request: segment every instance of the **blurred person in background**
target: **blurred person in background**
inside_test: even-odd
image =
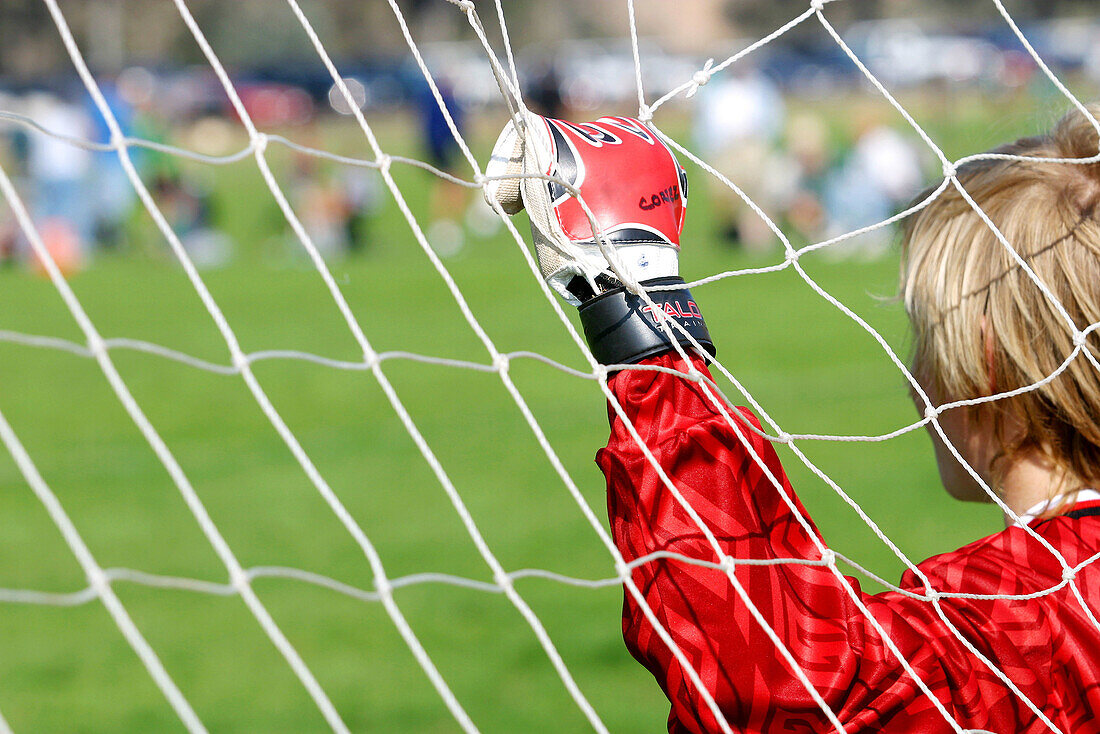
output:
[[[825,122],[818,114],[807,112],[792,116],[786,134],[786,145],[795,173],[791,191],[786,204],[785,221],[792,235],[802,240],[804,244],[814,243],[822,239],[826,220],[823,201],[831,159]]]
[[[464,231],[460,222],[465,212],[468,196],[465,188],[432,174],[429,193],[429,212],[430,222],[425,233],[429,243],[438,255],[445,257],[457,255],[465,245]],[[428,84],[423,84],[416,97],[425,160],[437,169],[458,177],[468,177],[469,172],[461,170],[462,154],[440,105]],[[462,107],[455,96],[453,85],[445,75],[439,73],[436,77],[437,89],[458,133],[463,134],[465,119]]]
[[[107,249],[115,249],[124,244],[125,224],[133,208],[136,198],[136,193],[120,161],[116,150],[94,151],[91,160],[94,184],[90,189],[93,211],[94,244]],[[132,108],[115,83],[107,80],[100,80],[100,89],[124,135],[130,135]],[[111,141],[111,133],[108,125],[91,98],[87,96],[85,104],[87,113],[92,125],[94,142],[108,145]]]
[[[129,153],[139,176],[146,184],[157,206],[194,264],[204,268],[219,267],[227,263],[233,255],[233,242],[215,224],[217,204],[214,188],[215,173],[207,166],[196,166],[185,169],[179,156],[142,146],[129,148]],[[118,103],[126,112],[132,137],[151,142],[190,149],[218,147],[218,143],[206,139],[218,136],[218,130],[209,126],[209,120],[182,113],[171,116],[168,96],[157,92],[163,88],[151,71],[133,66],[121,73],[117,81]],[[142,217],[142,235],[138,240],[144,249],[155,256],[168,255],[167,242],[149,219]],[[114,213],[122,217],[110,224],[124,232],[128,213],[121,199],[114,202]]]
[[[32,182],[33,198],[33,217],[47,247],[64,271],[78,268],[92,240],[94,220],[92,198],[89,194],[91,181],[92,153],[57,136],[82,140],[91,139],[91,120],[81,107],[46,92],[35,92],[27,100],[26,113],[51,134],[37,132],[28,137],[27,172]]]
[[[827,220],[824,235],[830,239],[882,221],[892,216],[920,190],[922,182],[922,165],[918,150],[913,143],[896,130],[883,123],[874,112],[865,112],[857,118],[855,141],[850,151],[838,167],[828,175],[824,188],[824,202]],[[831,254],[839,257],[856,256],[872,259],[883,256],[889,249],[894,233],[893,227],[884,227],[860,235],[828,249]]]
[[[18,239],[18,226],[13,216],[7,210],[0,212],[0,267],[10,267],[15,263],[16,259]]]
[[[29,131],[20,125],[0,125],[0,163],[14,183],[17,190],[25,190],[27,159],[29,144]],[[0,266],[11,266],[17,262],[19,253],[21,236],[18,225],[9,206],[0,206]],[[18,106],[17,99],[0,94],[0,109],[15,110]]]
[[[150,190],[161,212],[187,252],[188,256],[196,266],[205,268],[218,267],[226,264],[232,255],[232,244],[228,237],[213,224],[215,203],[210,179],[192,177],[186,178],[177,170],[170,173],[165,171],[155,178]]]
[[[294,150],[289,161],[289,183],[287,191],[292,205],[311,241],[325,259],[334,259],[365,250],[368,241],[370,221],[376,214],[381,204],[382,194],[379,172],[373,169],[327,161],[307,151]],[[300,143],[310,149],[321,150],[325,147],[323,127],[318,125],[315,118],[300,125],[295,134]],[[303,257],[305,252],[299,239],[287,230],[286,237],[278,238],[280,247],[293,258]],[[282,214],[276,209],[271,214],[278,220],[283,220]],[[347,105],[334,108],[343,115]]]
[[[530,65],[527,82],[524,91],[524,100],[529,110],[545,117],[560,119],[564,117],[566,112],[561,90],[561,81],[553,55],[544,54],[535,57]]]
[[[348,252],[354,254],[365,250],[370,236],[370,222],[377,214],[381,206],[383,194],[378,172],[373,170],[352,166],[342,166],[338,175],[339,187],[343,194],[344,228]]]
[[[9,206],[0,206],[0,268],[12,267],[17,261],[18,249],[20,236],[18,224]],[[21,164],[19,157],[20,146],[15,142],[20,139],[25,140],[25,132],[21,132],[20,128],[0,128],[0,164],[16,184],[18,190]],[[16,131],[20,131],[20,136],[15,135]]]
[[[314,161],[303,160],[303,152],[293,158],[292,194],[312,200],[311,211],[306,213],[318,229],[327,234],[321,235],[338,242],[340,253],[354,254],[365,251],[370,235],[370,220],[376,216],[382,202],[382,185],[378,171],[358,166],[340,165],[336,173]],[[355,109],[364,110],[370,103],[369,94],[364,84],[355,77],[347,77],[343,81],[353,104],[348,103],[343,91],[336,83],[329,89],[328,102],[332,110],[342,116],[352,115]],[[295,134],[306,144],[316,149],[325,147],[317,117],[312,115]],[[326,196],[316,197],[315,188],[319,183],[323,189],[325,180],[333,189],[330,196],[340,201],[324,203]],[[322,180],[310,181],[310,175],[321,175]],[[325,222],[326,216],[338,221]]]
[[[699,155],[735,184],[768,215],[774,217],[780,208],[775,199],[775,147],[784,125],[785,105],[778,89],[764,74],[753,68],[731,69],[716,74],[698,93],[698,105],[694,122],[694,135]],[[759,254],[775,246],[776,238],[765,222],[731,189],[713,176],[707,176],[707,183],[719,232],[730,245]]]
[[[337,182],[318,158],[307,153],[295,151],[294,156],[290,190],[295,209],[308,236],[321,255],[326,259],[342,256],[351,248],[349,225],[351,212],[345,186]],[[296,240],[290,244],[291,252],[297,251],[299,246]]]

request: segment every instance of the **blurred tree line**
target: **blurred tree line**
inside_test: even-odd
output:
[[[177,65],[202,62],[201,54],[171,0],[57,0],[93,70],[110,72],[129,64]],[[316,58],[285,0],[187,0],[187,6],[226,63],[242,66],[300,62],[316,63]],[[699,41],[714,43],[723,38],[760,36],[778,27],[805,9],[807,0],[636,0],[640,32],[683,50],[700,49]],[[559,39],[627,38],[626,3],[622,0],[502,0],[513,44],[520,49],[529,45],[549,46]],[[299,0],[330,52],[340,60],[407,54],[407,47],[388,0]],[[44,75],[72,73],[70,65],[44,0],[1,0],[0,5],[0,76],[17,81],[31,81]],[[836,0],[825,7],[826,16],[840,27],[860,19],[908,16],[964,30],[971,24],[996,20],[996,8],[989,2],[966,3],[964,15],[958,0]],[[463,12],[445,0],[397,0],[417,42],[473,39]],[[1014,17],[1023,22],[1096,11],[1096,0],[1010,0],[1008,7]],[[499,41],[493,0],[475,0],[492,40]],[[821,33],[816,24],[804,24],[794,35]],[[669,34],[670,24],[679,26],[679,34]]]

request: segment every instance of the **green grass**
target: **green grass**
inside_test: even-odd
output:
[[[0,407],[102,566],[221,581],[226,573],[167,474],[115,397],[93,359],[0,342]],[[305,476],[238,377],[212,374],[149,355],[118,350],[111,354],[127,384],[178,460],[241,564],[294,566],[371,589],[369,563]],[[390,577],[435,571],[489,581],[491,575],[439,484],[370,374],[290,360],[256,363],[259,382],[316,465],[378,550]],[[534,567],[589,579],[613,576],[609,556],[558,478],[496,375],[393,360],[382,367],[469,508],[489,546],[507,570]],[[915,420],[902,378],[877,343],[789,271],[728,279],[696,289],[725,364],[789,433],[879,434]],[[100,603],[71,608],[0,604],[0,711],[16,732],[160,732],[183,728]],[[322,731],[324,720],[240,599],[116,584],[116,591],[186,696],[212,732]],[[503,596],[439,584],[398,589],[396,603],[474,721],[486,732],[584,731],[585,723],[524,620]],[[357,601],[300,582],[261,578],[255,590],[354,730],[368,732],[450,732],[458,729],[380,604]],[[362,356],[316,272],[269,244],[285,229],[250,163],[217,170],[222,211],[241,254],[235,265],[203,275],[245,350],[294,349],[352,361]],[[367,253],[333,265],[334,274],[373,347],[486,362],[487,355],[392,205],[377,218]],[[879,444],[806,443],[805,452],[854,498],[911,559],[919,560],[999,529],[995,510],[952,503],[940,490],[927,437],[918,432]],[[651,677],[628,656],[619,634],[621,589],[586,590],[530,578],[516,584],[544,624],[585,694],[612,731],[660,731],[668,706]],[[70,283],[103,336],[143,339],[222,364],[229,361],[224,343],[181,270],[171,264],[147,223],[136,223],[142,241],[131,256],[104,257]],[[529,274],[515,243],[502,235],[473,242],[447,265],[484,329],[502,351],[531,350],[580,369],[584,362]],[[596,516],[604,516],[604,487],[591,457],[607,438],[604,404],[596,386],[532,361],[518,360],[511,370],[516,384]],[[0,454],[0,587],[72,592],[87,585],[71,552],[5,451]],[[904,315],[893,302],[896,262],[835,262],[809,255],[802,264],[820,284],[876,327],[901,356],[906,352]],[[787,453],[791,479],[831,546],[893,580],[902,565],[831,490]],[[19,272],[1,272],[0,329],[84,341],[51,284]],[[752,260],[713,243],[707,201],[693,198],[681,267],[688,277],[777,262],[781,256]],[[956,121],[939,119],[937,132],[952,156],[975,152],[995,142],[967,107]],[[1034,123],[1004,101],[984,115],[1005,138]],[[406,168],[396,172],[418,216],[426,214],[424,173]]]

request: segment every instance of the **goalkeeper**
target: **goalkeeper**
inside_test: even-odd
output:
[[[1081,353],[1053,380],[1008,399],[942,412],[938,421],[967,462],[1020,518],[1004,531],[919,564],[934,590],[943,593],[1036,596],[1010,599],[942,597],[933,605],[919,576],[906,571],[897,590],[870,596],[823,565],[778,564],[737,567],[736,576],[846,732],[1100,732],[1100,561],[1090,563],[1100,546],[1100,371]],[[542,270],[552,287],[581,310],[581,321],[595,357],[605,364],[633,363],[707,374],[707,352],[714,352],[700,310],[678,276],[677,256],[686,200],[686,178],[670,150],[642,122],[616,117],[578,125],[529,115],[518,134],[511,123],[502,134],[488,169],[491,195],[511,214],[526,206]],[[914,374],[935,404],[1011,391],[1040,382],[1059,370],[1076,343],[1063,318],[953,186],[909,219],[904,232],[902,289],[915,340]],[[798,523],[794,510],[807,518],[756,418],[746,409],[728,409],[740,425],[732,427],[697,383],[665,372],[622,370],[609,381],[613,394],[663,470],[732,559],[821,558],[814,525]],[[634,567],[632,578],[735,732],[815,732],[836,730],[735,592],[723,571],[664,558]],[[1081,330],[1100,321],[1100,165],[991,159],[960,166],[957,177]],[[607,478],[610,528],[626,562],[661,550],[716,563],[715,552],[636,443],[623,419],[610,410],[611,437],[596,459]],[[704,698],[629,594],[623,612],[624,637],[633,655],[652,672],[671,702],[669,732],[715,732],[721,728]],[[1100,145],[1092,119],[1073,111],[1046,136],[1018,141],[994,152],[1049,159],[1094,157]],[[946,491],[958,499],[988,501],[986,494],[934,435],[936,459]],[[860,599],[912,668],[907,672],[852,597]],[[656,312],[620,284],[634,280],[648,287]],[[690,356],[690,364],[678,356],[661,324],[679,323],[675,338]],[[591,216],[603,232],[612,257],[607,259],[594,239]],[[1073,571],[1069,574],[1036,536],[1062,555]],[[1082,347],[1096,357],[1096,335],[1089,332]],[[991,667],[998,669],[1034,707],[1034,711]],[[760,465],[780,483],[789,505]],[[1072,575],[1080,597],[1063,580]],[[914,673],[937,701],[921,691]],[[539,177],[548,173],[568,186]]]

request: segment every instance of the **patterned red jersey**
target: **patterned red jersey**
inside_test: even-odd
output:
[[[851,591],[861,600],[959,728],[1005,733],[1058,731],[1077,734],[1100,731],[1100,631],[1067,584],[1047,595],[1024,600],[940,598],[941,615],[931,602],[893,591],[865,595],[854,578],[841,578],[825,566],[785,565],[737,566],[734,574],[847,732],[957,732],[908,674],[852,598]],[[611,380],[613,392],[666,473],[713,532],[725,552],[736,559],[821,558],[821,551],[741,442],[747,441],[777,478],[799,512],[808,518],[790,487],[771,443],[744,427],[733,429],[694,383],[663,373],[627,370]],[[635,567],[632,580],[687,658],[735,732],[827,732],[836,730],[780,655],[721,570],[661,558]],[[610,443],[596,457],[608,481],[610,525],[615,541],[628,562],[656,551],[668,551],[707,561],[717,561],[713,548],[655,472],[618,417],[611,411]],[[1063,584],[1062,565],[1021,527],[1013,527],[919,565],[937,592],[1006,595],[1030,594]],[[629,593],[625,596],[623,632],[632,654],[653,673],[671,702],[670,733],[721,731],[703,698]],[[1100,501],[1084,501],[1052,520],[1032,520],[1029,526],[1076,568],[1100,552]],[[1092,615],[1100,614],[1100,563],[1090,563],[1075,571],[1075,583]],[[1053,725],[1053,729],[960,640],[960,636],[1007,677]],[[925,587],[915,573],[905,572],[899,587],[923,596]],[[646,362],[686,370],[674,355],[666,354]],[[760,426],[748,409],[732,414]]]

